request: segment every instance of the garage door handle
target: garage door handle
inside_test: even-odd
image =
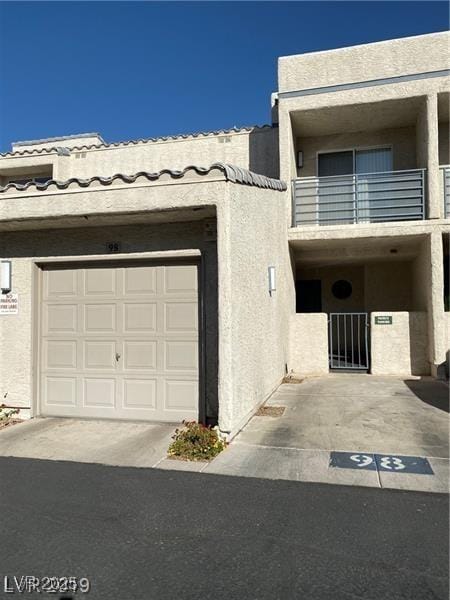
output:
[[[117,362],[118,362],[121,356],[119,353],[116,353],[115,356]]]

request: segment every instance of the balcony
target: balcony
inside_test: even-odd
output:
[[[441,179],[442,185],[443,195],[444,209],[444,213],[446,218],[450,218],[450,166],[445,166],[440,168],[442,176],[442,181]]]
[[[310,225],[326,225],[421,220],[425,219],[425,169],[408,170],[320,177],[296,178],[292,183],[293,215],[293,226]],[[450,168],[446,184],[450,185]],[[448,196],[449,188],[447,187],[447,205],[448,209]]]

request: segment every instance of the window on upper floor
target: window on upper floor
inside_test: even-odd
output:
[[[384,148],[375,148],[359,150],[355,149],[343,151],[318,153],[318,157],[317,168],[319,177],[384,172],[393,170],[392,148],[388,147]]]

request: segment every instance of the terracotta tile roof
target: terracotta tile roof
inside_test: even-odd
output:
[[[132,175],[116,174],[110,177],[93,176],[87,179],[73,178],[64,181],[50,180],[44,183],[29,182],[25,184],[10,183],[0,189],[0,193],[6,193],[14,191],[27,191],[36,192],[55,189],[62,190],[72,187],[88,188],[92,185],[98,184],[102,186],[108,186],[119,180],[127,184],[132,184],[139,178],[144,178],[150,181],[158,180],[161,176],[166,175],[173,179],[181,179],[189,172],[194,172],[200,175],[207,175],[213,171],[217,171],[224,175],[226,181],[262,188],[283,191],[287,189],[286,183],[280,180],[267,177],[236,166],[222,163],[215,163],[208,167],[189,166],[180,171],[176,170],[164,169],[154,173],[142,171]]]

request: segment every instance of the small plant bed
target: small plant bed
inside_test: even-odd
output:
[[[302,383],[304,379],[302,378],[297,377],[294,375],[289,375],[285,376],[282,382],[284,384],[298,384]]]
[[[256,412],[256,416],[271,417],[280,417],[284,414],[285,410],[285,406],[263,406],[259,408],[260,409]]]
[[[172,440],[168,450],[168,458],[189,461],[209,461],[219,454],[226,446],[226,442],[219,437],[217,429],[209,427],[194,421],[183,421],[183,428],[175,430]]]
[[[3,405],[0,405],[0,430],[12,425],[19,424],[22,420],[13,416],[18,414],[20,410],[13,408],[9,408]]]

